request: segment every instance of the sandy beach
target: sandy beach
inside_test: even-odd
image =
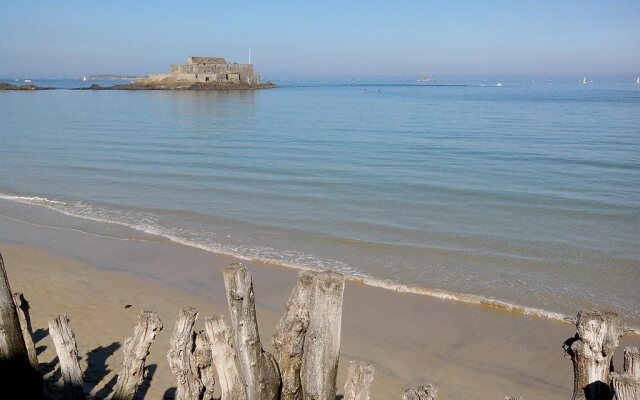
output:
[[[99,399],[108,394],[122,362],[121,348],[124,338],[131,334],[140,310],[157,310],[165,326],[153,345],[148,359],[150,382],[143,390],[149,400],[170,395],[175,384],[166,361],[169,338],[179,307],[192,306],[200,311],[199,328],[205,315],[227,312],[221,269],[235,259],[149,237],[138,240],[121,240],[73,230],[33,225],[2,216],[0,220],[0,246],[13,290],[23,292],[29,301],[41,366],[47,374],[47,384],[53,392],[60,376],[51,339],[46,334],[47,321],[59,313],[67,313],[76,335],[86,377],[86,390]],[[562,342],[573,334],[572,324],[412,294],[404,294],[349,282],[345,288],[341,358],[337,393],[342,392],[348,360],[359,359],[373,363],[376,369],[372,399],[400,398],[402,391],[410,385],[430,382],[437,386],[442,399],[500,399],[506,395],[520,395],[526,398],[564,399],[570,396],[573,378],[571,363],[563,357]],[[252,273],[262,342],[267,350],[271,348],[270,337],[296,278],[296,270],[256,263],[244,262]],[[625,337],[621,345],[638,344],[637,337]]]

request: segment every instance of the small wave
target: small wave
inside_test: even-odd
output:
[[[139,239],[123,238],[109,235],[99,234],[80,229],[67,227],[63,227],[41,224],[33,222],[23,220],[0,214],[0,217],[16,222],[28,224],[34,226],[53,229],[67,230],[68,231],[76,232],[92,236],[109,239],[115,240],[128,241],[132,241],[151,242],[143,239]]]
[[[43,207],[60,213],[69,216],[97,222],[112,224],[132,229],[136,231],[156,236],[178,244],[219,254],[228,255],[242,260],[259,262],[292,268],[332,269],[349,276],[364,278],[369,276],[356,270],[347,264],[336,260],[325,259],[295,251],[283,251],[269,247],[261,246],[236,246],[224,245],[204,236],[191,238],[179,234],[185,232],[180,229],[163,227],[159,222],[158,217],[150,213],[133,211],[123,212],[95,206],[83,201],[72,201],[68,202],[33,196],[18,196],[0,193],[0,199]]]
[[[0,199],[44,207],[68,216],[117,225],[133,229],[140,232],[160,237],[178,244],[218,254],[228,255],[242,260],[262,263],[300,270],[322,270],[333,269],[344,274],[349,281],[373,287],[404,293],[408,293],[488,307],[511,312],[564,322],[572,321],[573,317],[561,313],[525,306],[487,297],[403,284],[383,279],[378,279],[355,269],[347,264],[334,260],[327,260],[295,251],[282,251],[267,247],[230,247],[203,239],[197,240],[181,237],[169,229],[159,226],[156,217],[149,213],[135,212],[125,213],[91,205],[82,201],[67,202],[35,196],[17,196],[0,193]],[[640,328],[632,327],[628,331],[640,336]],[[88,234],[92,233],[73,228],[62,228]],[[120,238],[103,235],[96,235],[116,239]],[[6,217],[16,221],[27,222],[13,218]],[[35,224],[39,226],[52,226]]]
[[[559,321],[567,321],[570,317],[564,314],[531,307],[524,306],[486,297],[475,295],[458,293],[454,292],[396,283],[384,280],[374,279],[370,279],[361,283],[369,286],[382,288],[403,293],[409,293],[428,296],[446,300],[451,300],[464,303],[486,306],[527,315],[531,315]]]
[[[25,203],[39,205],[66,205],[67,203],[61,201],[53,200],[41,197],[33,196],[34,197],[24,196],[15,196],[0,194],[0,199],[11,200],[20,202]]]

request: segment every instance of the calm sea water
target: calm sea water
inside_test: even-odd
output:
[[[640,87],[632,83],[506,83],[501,87],[471,83],[456,85],[374,84],[362,85],[300,84],[256,92],[88,92],[84,91],[0,92],[0,207],[0,212],[10,216],[10,203],[22,202],[81,217],[84,230],[109,232],[109,221],[201,248],[293,266],[332,268],[389,286],[398,284],[478,295],[557,312],[573,313],[579,307],[614,308],[633,321],[640,321]]]

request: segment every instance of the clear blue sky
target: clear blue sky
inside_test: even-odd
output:
[[[252,61],[264,78],[287,78],[413,78],[424,75],[436,78],[579,78],[585,75],[603,79],[629,79],[640,75],[640,0],[622,1],[525,0],[501,1],[273,1],[206,1],[33,1],[5,1],[0,4],[0,77],[70,77],[101,73],[130,73],[141,74],[166,71],[170,63],[182,63],[188,55],[216,55],[234,62],[247,62],[248,47],[252,48]]]

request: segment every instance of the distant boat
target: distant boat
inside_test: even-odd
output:
[[[500,87],[504,85],[500,82],[495,85],[496,87]]]
[[[421,78],[416,81],[418,82],[434,82],[434,80],[425,76],[421,77]]]
[[[86,75],[85,77],[84,75],[82,80],[84,81],[87,81]]]
[[[33,82],[29,79],[25,79],[24,82],[26,83],[30,83]]]
[[[582,83],[583,84],[587,84],[588,82],[586,77],[584,77]]]
[[[640,85],[640,76],[639,76],[636,81],[637,82],[635,83]]]

